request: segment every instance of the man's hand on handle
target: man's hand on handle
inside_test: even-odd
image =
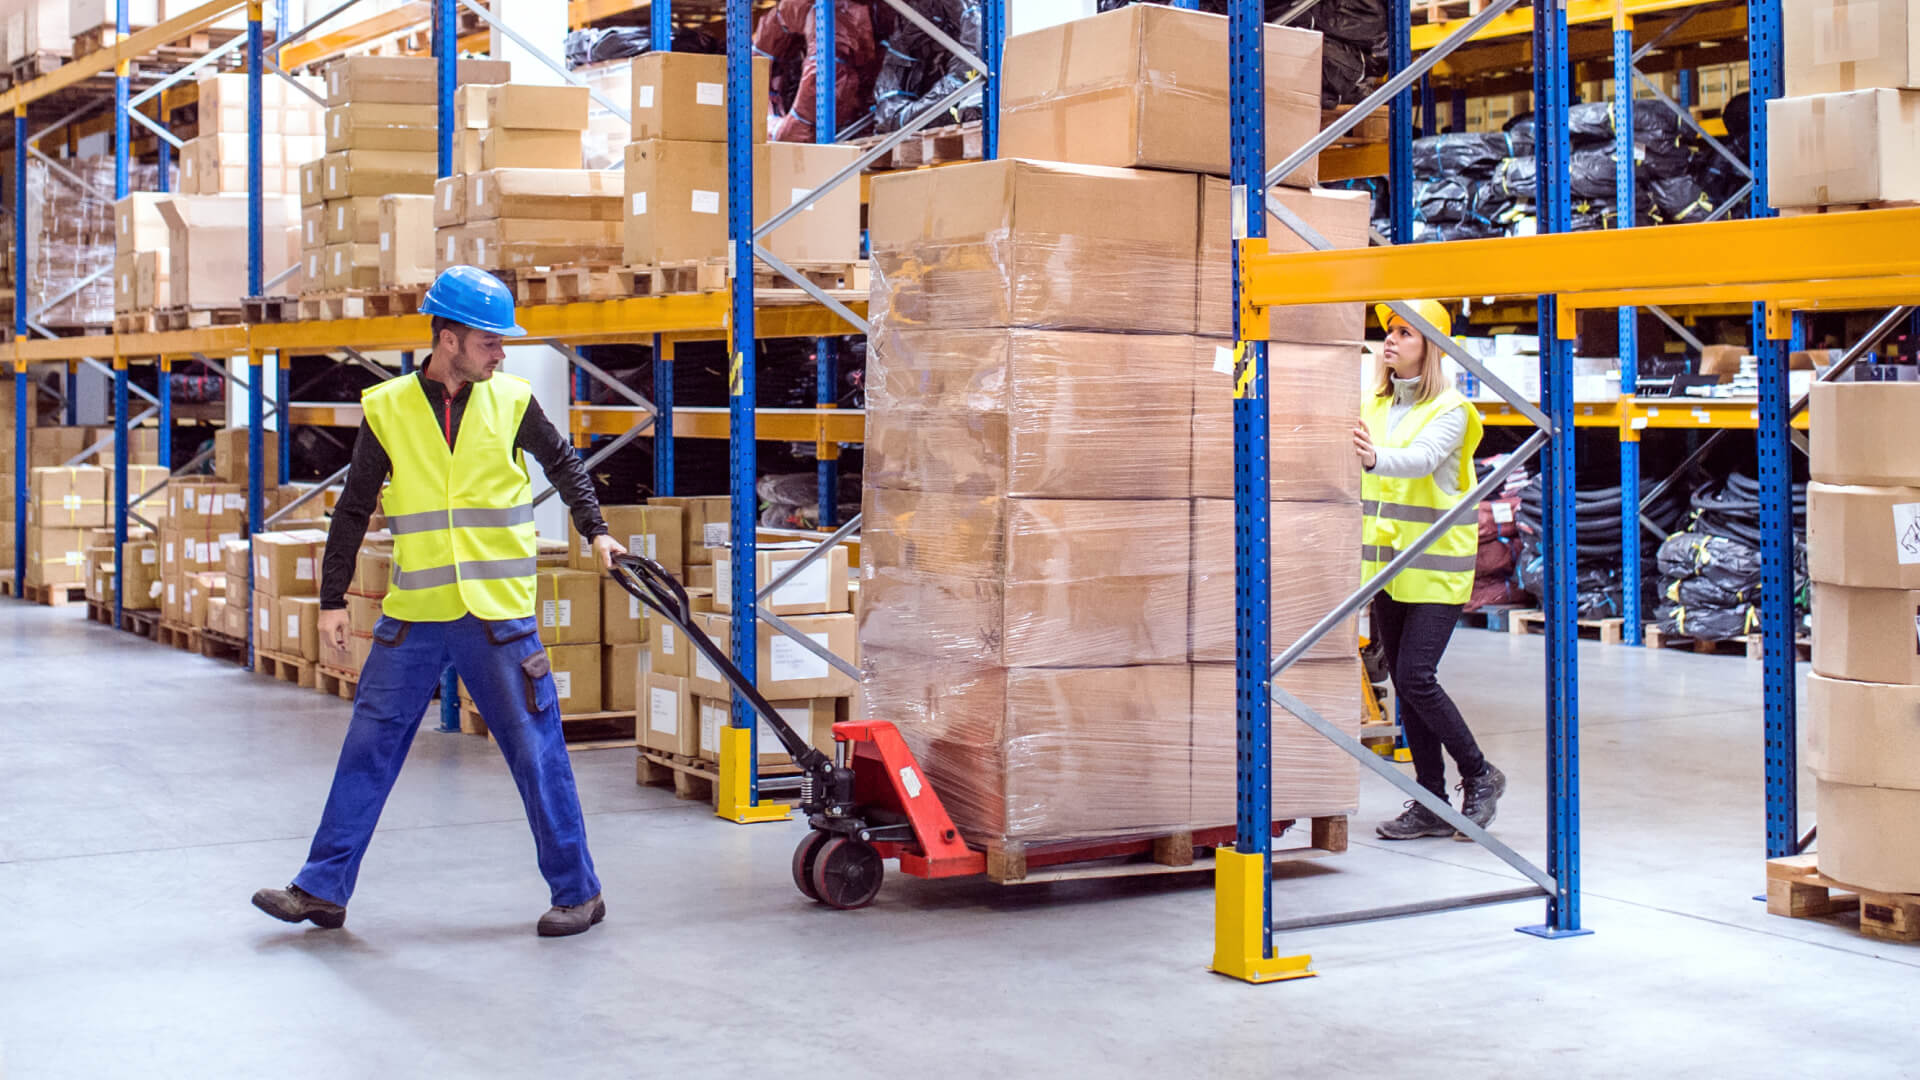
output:
[[[318,631],[320,639],[323,643],[330,643],[336,651],[343,651],[347,648],[349,628],[349,615],[346,609],[320,610],[318,617]]]
[[[615,556],[628,554],[627,549],[621,545],[609,534],[603,533],[593,539],[592,544],[597,556],[597,561],[602,570],[610,572],[612,567],[612,561]]]

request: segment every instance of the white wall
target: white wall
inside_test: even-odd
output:
[[[551,58],[564,64],[565,46],[568,33],[568,5],[550,0],[494,0],[491,9],[496,20],[508,26]],[[508,60],[512,66],[511,78],[514,82],[544,85],[561,85],[566,82],[558,73],[497,30],[491,30],[489,53],[492,58]]]
[[[565,435],[571,399],[570,367],[557,350],[545,345],[507,347],[503,371],[528,379],[532,384],[534,396],[547,416]],[[537,531],[544,537],[565,540],[568,511],[560,496],[554,496],[539,506],[536,512]],[[528,464],[536,494],[549,485],[537,461],[529,457]]]

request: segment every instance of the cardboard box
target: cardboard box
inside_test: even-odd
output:
[[[1920,488],[1837,485],[1815,482],[1808,485],[1807,542],[1809,576],[1816,582],[1867,588],[1920,590]]]
[[[432,194],[438,171],[438,154],[430,152],[356,150],[328,153],[322,161],[322,190],[324,198],[330,200],[359,196],[376,197],[387,194]]]
[[[635,725],[643,746],[659,752],[693,757],[698,751],[698,728],[694,712],[693,699],[687,678],[664,675],[654,672],[645,677],[645,703]]]
[[[278,597],[318,596],[321,570],[328,534],[317,529],[258,533],[253,538],[254,590]]]
[[[658,562],[671,573],[677,574],[681,571],[683,545],[682,516],[673,509],[650,505],[601,505],[600,510],[611,536],[630,552]],[[598,574],[600,569],[589,540],[577,532],[569,518],[569,567]]]
[[[540,639],[550,645],[565,645],[597,642],[600,629],[600,586],[598,576],[592,573],[566,569],[546,569],[539,572],[537,578],[537,611],[540,622]]]
[[[1920,685],[1920,590],[1857,588],[1816,582],[1812,589],[1812,662],[1815,673],[1832,678],[1891,684]]]
[[[640,54],[631,61],[631,137],[632,141],[658,140],[727,142],[726,57],[717,55],[659,51]],[[763,57],[752,58],[753,100],[752,135],[756,144],[766,141],[771,60]]]
[[[1883,383],[1815,382],[1810,393],[1810,470],[1812,478],[1822,483],[1920,487],[1920,447],[1912,437],[1915,419],[1920,417],[1920,383]]]
[[[1858,786],[1818,779],[1816,783],[1816,812],[1820,827],[1818,866],[1821,873],[1855,888],[1904,893],[1920,892],[1920,845],[1914,842],[1914,823],[1920,820],[1920,790],[1888,787]]]
[[[161,212],[169,224],[169,299],[174,306],[231,308],[247,293],[248,259],[248,197],[243,194],[178,196],[160,203]],[[276,196],[263,198],[263,275],[267,280],[292,265],[299,252],[298,210],[292,198]]]
[[[363,546],[356,558],[355,572],[349,591],[372,597],[383,597],[389,588],[392,559],[391,550]]]
[[[1920,685],[1895,685],[1830,678],[1815,673],[1807,679],[1807,696],[1811,721],[1807,743],[1809,767],[1820,780],[1847,784],[1920,790]]]
[[[1223,178],[1205,177],[1200,182],[1200,256],[1198,274],[1198,326],[1201,334],[1232,336],[1233,328],[1230,184]],[[1307,222],[1338,249],[1368,247],[1370,199],[1364,192],[1276,187],[1269,190],[1284,206]],[[1361,343],[1366,332],[1366,306],[1362,304],[1326,304],[1276,307],[1270,310],[1271,340],[1311,343]],[[1268,249],[1277,255],[1315,250],[1270,212],[1268,219]]]
[[[187,575],[183,582],[185,589],[182,602],[182,616],[188,626],[204,629],[208,626],[209,612],[207,601],[215,597],[225,597],[224,575],[204,572]]]
[[[459,221],[443,222],[450,224],[489,218],[595,221],[622,221],[625,180],[619,172],[545,167],[487,170],[464,177],[464,213]],[[443,193],[439,195],[451,215],[455,204]]]
[[[1361,409],[1361,374],[1365,360],[1359,348],[1349,345],[1319,346],[1277,342],[1268,348],[1268,361],[1275,384],[1287,387],[1271,401],[1269,422],[1270,494],[1274,500],[1350,502],[1359,498],[1361,468],[1353,452],[1350,432]],[[1195,380],[1192,432],[1193,493],[1196,497],[1229,498],[1233,497],[1233,380],[1230,351],[1222,358],[1219,349],[1231,343],[1202,340],[1194,355]]]
[[[151,310],[158,307],[170,306],[172,301],[170,257],[163,251],[138,252],[133,256],[135,273],[135,293],[131,310]]]
[[[822,614],[846,611],[848,592],[848,548],[844,545],[838,545],[808,563],[796,576],[770,594],[765,604],[777,615]],[[815,544],[801,541],[796,543],[759,545],[756,550],[756,593],[764,589],[813,550]],[[714,609],[718,612],[731,612],[732,558],[730,551],[716,554],[713,566]]]
[[[1289,537],[1288,543],[1271,545],[1271,642],[1276,653],[1289,647],[1348,596],[1360,579],[1361,511],[1357,503],[1271,503],[1272,535]],[[1190,600],[1190,658],[1198,662],[1232,662],[1235,657],[1235,576],[1234,505],[1231,499],[1193,499]],[[1306,654],[1307,658],[1339,659],[1353,655],[1357,634],[1357,614],[1326,634]]]
[[[485,129],[490,126],[487,110],[490,90],[494,87],[489,84],[469,84],[456,87],[453,102],[453,120],[456,131]]]
[[[1273,816],[1275,820],[1351,813],[1358,806],[1358,769],[1343,751],[1276,705],[1272,724]],[[1236,816],[1236,700],[1233,664],[1193,664],[1192,750],[1193,825],[1204,827],[1232,823]],[[1280,676],[1279,684],[1349,735],[1359,734],[1362,675],[1357,657],[1299,661]]]
[[[159,607],[160,596],[157,587],[162,579],[157,540],[147,540],[138,542],[129,541],[122,549],[120,557],[116,561],[117,571],[123,579],[122,594],[122,607],[128,610],[153,610]]]
[[[655,673],[677,677],[686,677],[692,675],[695,647],[682,632],[650,610],[644,614],[647,625],[646,635],[649,648],[649,669]],[[728,643],[718,642],[723,652],[728,649]]]
[[[1787,98],[1879,87],[1920,88],[1920,3],[1909,0],[1861,3],[1856,0],[1794,0],[1782,6],[1785,92]]]
[[[840,264],[856,262],[862,258],[859,185],[856,178],[832,190],[761,241],[775,256],[790,263]],[[850,145],[773,142],[766,146],[767,219],[799,201],[858,158],[862,150]]]
[[[579,221],[503,218],[476,220],[470,218],[468,225],[459,227],[469,240],[472,264],[489,269],[508,269],[578,262],[612,263],[621,257],[621,224],[611,221]]]
[[[885,303],[897,318],[944,328],[1016,326],[1193,333],[1198,249],[1198,178],[1187,174],[1003,159],[875,176],[871,184],[868,218],[876,304]]]
[[[786,701],[776,700],[769,701],[784,722],[807,744],[830,755],[834,754],[833,724],[837,722],[838,702],[845,699],[825,698],[819,699]],[[757,717],[757,764],[762,767],[790,764],[793,759],[764,717]]]
[[[769,700],[844,696],[851,693],[857,682],[763,622],[758,623],[757,686]],[[838,656],[851,660],[857,657],[856,628],[851,614],[793,616],[785,620],[800,632]],[[728,697],[732,692],[717,668],[697,652],[693,658],[692,689],[701,696]],[[730,642],[730,618],[724,614],[708,613],[697,617],[700,626],[715,642]]]
[[[1920,90],[1869,89],[1767,101],[1769,198],[1774,208],[1911,200],[1920,198]]]
[[[581,134],[579,130],[495,129],[479,132],[480,168],[486,170],[505,168],[580,168],[581,159]]]
[[[639,599],[610,578],[602,578],[601,625],[600,641],[606,645],[645,644],[648,639],[646,609]]]
[[[329,153],[346,150],[385,150],[438,153],[437,106],[427,105],[351,102],[327,108],[325,123],[325,151]]]
[[[249,483],[249,427],[227,427],[214,432],[214,474],[226,483],[244,486]],[[264,453],[263,475],[270,486],[278,483],[278,432],[262,431],[262,442]],[[240,505],[245,508],[244,493]]]
[[[318,597],[303,596],[282,596],[275,601],[275,649],[280,652],[310,660],[319,660],[319,649],[317,622],[319,603]]]
[[[137,293],[137,263],[136,256],[131,254],[120,254],[115,257],[113,277],[114,283],[114,310],[116,314],[123,314],[134,309]]]
[[[1000,122],[1002,156],[1126,167],[1146,167],[1228,175],[1230,163],[1228,19],[1224,16],[1151,5],[1135,5],[1010,37],[1005,44]],[[1265,114],[1268,163],[1275,165],[1318,133],[1321,125],[1321,35],[1315,31],[1269,26],[1265,28]],[[1317,161],[1311,158],[1282,182],[1295,187],[1311,187],[1317,179]]]
[[[630,265],[654,265],[673,262],[726,259],[728,193],[725,143],[652,139],[628,144],[625,155],[624,259]],[[766,219],[766,157],[762,147],[755,158],[755,221]]]
[[[547,649],[559,709],[562,715],[576,715],[601,712],[601,648],[597,643],[549,645]]]
[[[82,529],[105,527],[109,523],[108,480],[106,470],[93,466],[31,468],[28,475],[28,522],[37,528]]]
[[[159,210],[159,202],[173,198],[172,194],[155,192],[134,192],[115,202],[116,252],[123,255],[144,251],[163,251],[169,240],[169,229]]]
[[[380,221],[379,215],[380,197],[361,197],[328,200],[324,205],[324,230],[321,237],[322,244],[377,244],[379,235]]]
[[[485,87],[486,110],[483,127],[495,129],[538,129],[577,132],[585,130],[588,124],[589,90],[584,86],[505,83]]]
[[[896,328],[890,322],[870,337],[865,482],[872,486],[921,491],[1068,498],[1187,498],[1191,481],[1192,401],[1196,339],[1182,335],[999,329]]]
[[[683,541],[682,568],[712,564],[713,551],[729,547],[730,497],[723,496],[663,496],[650,498],[647,505],[670,507],[680,510]]]
[[[698,735],[697,759],[709,762],[717,762],[719,754],[720,730],[731,723],[731,699],[717,699],[698,697],[694,699],[699,730]]]
[[[378,199],[379,284],[385,286],[431,283],[434,276],[434,197],[429,195],[387,195]]]
[[[602,679],[601,700],[602,710],[610,712],[637,712],[637,680],[641,678],[637,673],[645,654],[644,646],[636,643],[602,645],[601,663]]]
[[[349,593],[347,597],[347,608],[349,615],[349,626],[352,633],[370,635],[382,614],[382,599]]]
[[[469,174],[482,171],[483,163],[481,142],[482,130],[456,130],[454,134],[454,171],[459,174]]]
[[[302,207],[320,206],[325,197],[325,167],[323,159],[304,163],[299,168],[299,195]]]
[[[325,267],[323,279],[324,287],[330,290],[363,289],[377,288],[379,284],[380,263],[377,243],[341,243],[328,245],[324,250]]]
[[[324,72],[326,105],[373,103],[435,105],[437,98],[437,70],[432,57],[388,57],[354,56],[335,60],[327,64]],[[510,77],[511,65],[506,61],[458,60],[455,74],[456,84],[506,82]]]
[[[1744,346],[1734,345],[1708,345],[1701,352],[1698,373],[1703,376],[1712,375],[1719,376],[1719,382],[1730,382],[1740,371],[1741,361],[1744,356],[1750,355]]]
[[[457,174],[436,179],[433,194],[433,225],[438,228],[462,225],[466,219],[466,192],[469,178],[464,174]]]

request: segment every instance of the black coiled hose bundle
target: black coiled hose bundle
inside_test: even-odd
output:
[[[1691,492],[1692,514],[1685,530],[1670,535],[1660,547],[1657,558],[1661,573],[1658,623],[1665,633],[1714,640],[1755,632],[1759,621],[1758,605],[1762,595],[1758,481],[1736,472],[1719,481],[1710,481]],[[1804,538],[1806,499],[1804,485],[1793,486],[1795,594],[1796,606],[1804,609],[1806,595]]]

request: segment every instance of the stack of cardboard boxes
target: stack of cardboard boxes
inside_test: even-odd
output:
[[[204,75],[198,80],[198,135],[185,143],[180,156],[180,194],[247,193],[248,94],[247,75],[229,73]],[[268,194],[297,195],[301,167],[322,157],[321,109],[315,98],[277,77],[262,79],[262,192]],[[322,86],[318,77],[296,75],[301,85],[317,94]]]
[[[301,529],[257,534],[253,538],[254,640],[256,648],[268,650],[292,658],[316,661],[320,659],[317,625],[320,571],[328,533],[319,529]]]
[[[871,336],[859,638],[870,711],[899,723],[956,821],[970,837],[1013,843],[1220,826],[1234,821],[1232,366],[1225,18],[1141,5],[1009,40],[1002,138],[1007,159],[875,179],[869,208],[877,321]],[[1346,434],[1360,406],[1362,312],[1356,304],[1276,312],[1271,350],[1275,649],[1291,643],[1359,581],[1359,470]],[[1348,814],[1358,800],[1354,764],[1301,723],[1274,723],[1275,818]],[[1270,27],[1266,43],[1268,147],[1276,158],[1313,134],[1319,119],[1320,35]],[[1361,677],[1350,623],[1288,672],[1281,683],[1349,732],[1359,725]],[[1288,177],[1279,197],[1338,245],[1365,244],[1367,199],[1315,189],[1313,164]],[[1168,70],[1193,78],[1176,86],[1152,74]],[[1275,222],[1275,247],[1297,245]]]
[[[349,57],[334,61],[324,71],[326,110],[324,119],[325,157],[302,168],[300,182],[302,256],[309,292],[377,288],[381,282],[381,197],[388,195],[431,195],[439,168],[435,68],[431,57]],[[510,65],[499,61],[461,60],[455,74],[460,83],[505,81]]]
[[[1783,30],[1785,97],[1767,102],[1768,142],[1768,191],[1771,205],[1788,212],[1807,212],[1822,208],[1920,199],[1920,0],[1890,0],[1872,5],[1842,0],[1806,0],[1785,5]]]
[[[1920,414],[1920,383],[1819,383],[1813,389],[1808,507],[1808,571],[1813,583],[1813,670],[1806,689],[1812,718],[1808,735],[1809,764],[1815,775],[1820,873],[1858,889],[1920,894],[1920,459],[1909,436],[1914,417]]]
[[[373,630],[381,614],[382,602],[388,590],[391,571],[391,538],[385,534],[369,532],[357,556],[354,574],[350,582],[346,598],[349,626],[348,644],[344,649],[336,649],[330,641],[318,641],[319,663],[350,674],[358,674],[371,650]]]
[[[27,542],[27,569],[25,581],[29,587],[52,588],[85,585],[90,532],[108,525],[108,503],[105,471],[95,466],[72,467],[39,467],[28,470],[29,501],[26,508]]]

